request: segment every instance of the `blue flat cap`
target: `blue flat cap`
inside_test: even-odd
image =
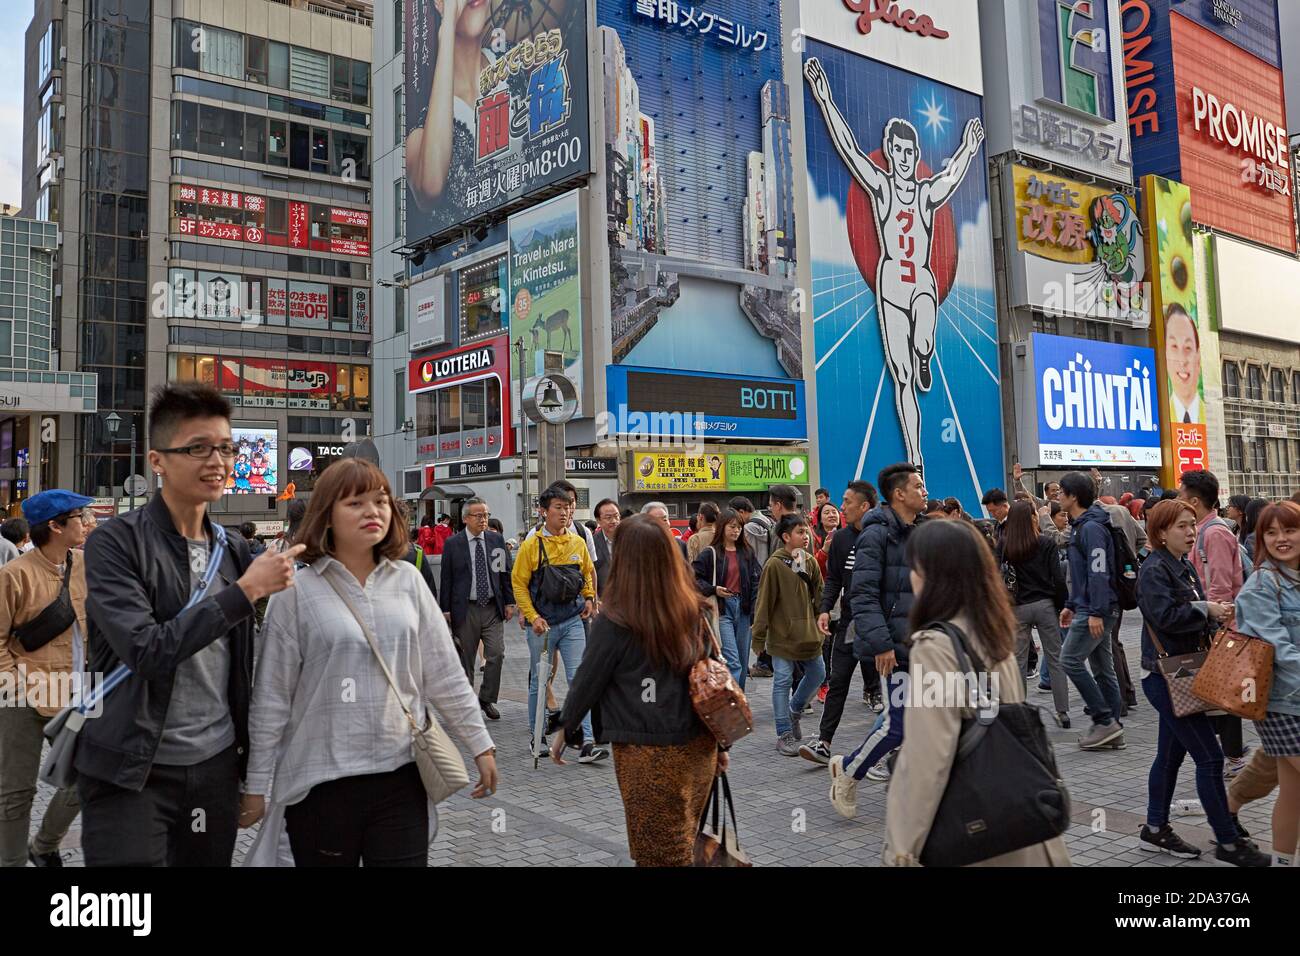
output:
[[[23,501],[22,508],[24,518],[33,526],[68,513],[79,511],[95,499],[62,489],[51,489],[37,494]]]

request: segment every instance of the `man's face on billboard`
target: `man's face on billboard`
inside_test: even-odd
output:
[[[1201,363],[1196,333],[1189,316],[1181,311],[1174,311],[1166,321],[1166,359],[1174,393],[1184,407],[1190,405],[1198,394]]]

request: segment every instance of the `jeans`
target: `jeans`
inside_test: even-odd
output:
[[[854,656],[852,641],[844,642],[845,631],[836,631],[829,640],[832,642],[830,659],[829,684],[819,728],[819,739],[828,744],[831,742],[840,722],[855,670],[861,668],[865,687],[871,687],[878,679],[873,667],[869,672],[867,663],[858,661]]]
[[[1203,714],[1175,717],[1167,683],[1158,673],[1150,673],[1141,683],[1144,694],[1160,717],[1156,755],[1149,773],[1147,823],[1152,829],[1159,829],[1168,823],[1171,803],[1184,757],[1190,753],[1194,761],[1197,794],[1218,842],[1232,844],[1240,839],[1231,820],[1223,776],[1224,758],[1210,718]]]
[[[1090,711],[1094,724],[1105,724],[1118,719],[1122,709],[1122,700],[1114,668],[1110,632],[1115,623],[1116,616],[1113,612],[1104,618],[1103,633],[1098,640],[1090,635],[1087,616],[1076,614],[1070,625],[1061,650],[1061,667],[1079,691]]]
[[[897,669],[888,678],[880,677],[881,692],[886,708],[876,725],[861,746],[843,761],[844,770],[858,781],[864,779],[868,770],[902,744],[905,704],[910,692],[910,676],[908,671]]]
[[[719,600],[720,608],[718,627],[723,656],[733,677],[743,691],[748,674],[750,651],[752,636],[752,617],[741,612],[740,597],[734,596]]]
[[[1062,644],[1058,615],[1051,600],[1044,599],[1025,605],[1018,605],[1013,609],[1018,625],[1015,647],[1015,653],[1022,672],[1026,670],[1031,631],[1037,629],[1042,649],[1042,658],[1038,670],[1050,673],[1050,685],[1052,689],[1055,711],[1061,713],[1069,713],[1068,685],[1061,664],[1060,657]]]
[[[137,792],[82,774],[77,782],[82,809],[82,846],[87,866],[181,866],[230,867],[237,834],[240,787],[237,745],[232,745],[216,756],[191,766],[153,765],[142,790]]]
[[[772,654],[773,680],[772,695],[777,737],[792,731],[791,712],[800,713],[820,687],[824,674],[824,666],[820,655],[809,661],[804,661],[804,672],[792,697],[791,692],[796,662]]]
[[[552,625],[546,635],[538,635],[529,627],[527,634],[530,657],[528,726],[532,728],[535,720],[538,689],[538,665],[544,641],[549,640],[550,650],[558,653],[563,663],[567,683],[571,685],[584,653],[586,645],[584,621],[576,615],[560,624]],[[585,743],[594,741],[590,715],[583,716],[582,725]]]
[[[0,867],[23,867],[27,865],[31,810],[37,791],[37,782],[44,739],[43,730],[50,718],[43,716],[33,707],[0,702]],[[57,850],[80,809],[75,787],[54,793],[44,814],[41,827],[31,843],[32,850],[40,856]]]
[[[345,777],[316,784],[303,800],[285,809],[285,825],[297,867],[355,867],[362,863],[368,868],[384,866],[422,867],[427,865],[428,840],[428,798],[416,765],[413,761],[394,771]]]

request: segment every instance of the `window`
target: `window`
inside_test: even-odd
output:
[[[295,92],[316,96],[323,99],[329,99],[329,80],[330,76],[329,55],[324,53],[293,46],[289,51],[289,79],[288,88]]]
[[[268,85],[285,89],[289,88],[289,47],[285,44],[272,41],[269,45],[269,66]]]
[[[333,56],[330,93],[331,98],[348,102],[352,100],[352,78],[351,59],[340,56]]]
[[[1241,387],[1239,370],[1235,362],[1223,362],[1223,391],[1225,398],[1241,398]]]
[[[404,217],[405,207],[405,176],[396,179],[394,186],[394,202],[393,219],[394,231],[393,235],[394,241],[401,241],[405,235],[405,221]]]
[[[1250,364],[1247,368],[1247,385],[1246,396],[1247,400],[1260,401],[1264,400],[1263,377],[1263,372],[1261,368]]]
[[[244,117],[245,121],[244,149],[243,158],[249,161],[263,163],[267,162],[267,122],[264,117],[250,114]]]
[[[246,45],[245,79],[250,82],[255,82],[265,85],[267,81],[267,39],[249,34],[246,38]]]
[[[56,66],[61,68],[61,64],[56,64],[57,53],[61,40],[61,21],[52,21],[39,41],[37,87],[42,86]]]
[[[1273,370],[1270,375],[1269,401],[1276,403],[1285,403],[1285,395],[1284,376],[1281,370]]]
[[[1267,441],[1268,461],[1269,471],[1273,473],[1285,473],[1289,471],[1288,441],[1283,438],[1271,438]]]
[[[393,6],[394,10],[393,20],[394,26],[394,42],[393,53],[396,55],[402,52],[404,41],[404,30],[405,26],[404,17],[403,0],[394,0]]]
[[[179,19],[174,22],[173,63],[176,68],[181,69],[200,70],[198,47],[199,43],[196,35],[197,25],[191,21]]]
[[[399,334],[405,332],[406,326],[405,320],[406,290],[402,285],[394,285],[394,333]],[[404,281],[404,276],[400,274],[393,277],[395,284]]]
[[[1251,470],[1255,472],[1268,472],[1267,441],[1264,439],[1257,437],[1250,443],[1251,461]]]
[[[310,171],[310,127],[293,122],[290,126],[289,141],[289,167],[306,171]]]
[[[267,233],[277,235],[287,235],[287,205],[285,199],[268,198],[267,219]]]
[[[396,428],[401,429],[406,420],[407,372],[405,366],[394,370],[394,407]]]
[[[371,173],[368,161],[369,137],[334,130],[331,135],[333,142],[333,151],[330,174],[350,178],[354,177],[358,181],[370,181]]]
[[[268,119],[268,131],[267,154],[269,164],[284,167],[289,166],[288,133],[288,124],[285,120]]]
[[[244,80],[244,38],[243,34],[206,25],[201,25],[199,59],[201,71],[239,80]]]
[[[8,321],[0,321],[0,355],[9,356],[12,351],[12,323]],[[406,369],[402,369],[399,374],[404,373]]]
[[[404,140],[405,132],[404,97],[404,87],[400,86],[393,90],[393,114],[395,118],[394,125],[394,146],[400,146]]]
[[[364,106],[369,104],[370,63],[353,59],[352,65],[351,103]]]
[[[1228,467],[1229,471],[1239,472],[1244,470],[1244,462],[1243,441],[1241,435],[1228,435],[1226,438]]]
[[[316,173],[328,174],[330,170],[329,130],[325,128],[313,128],[311,130],[311,172]]]
[[[222,108],[200,105],[199,113],[198,152],[230,159],[244,159],[244,115],[237,111]]]
[[[1296,405],[1300,405],[1300,372],[1294,372],[1292,375],[1292,403]]]

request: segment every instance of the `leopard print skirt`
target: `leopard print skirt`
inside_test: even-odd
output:
[[[717,742],[707,731],[686,744],[665,746],[613,743],[615,771],[625,809],[630,855],[638,867],[679,867],[692,865],[694,842],[700,818],[712,789],[717,763]]]

